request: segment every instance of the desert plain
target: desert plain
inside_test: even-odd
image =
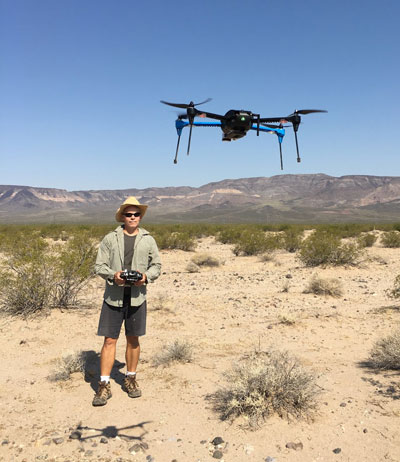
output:
[[[303,265],[294,253],[278,250],[268,262],[256,256],[234,256],[231,245],[218,243],[213,237],[201,238],[194,252],[175,250],[161,250],[163,267],[160,278],[148,287],[148,310],[147,333],[141,340],[141,359],[138,370],[138,381],[143,393],[141,398],[131,400],[121,388],[124,370],[125,339],[122,332],[117,349],[117,357],[111,379],[112,397],[104,407],[93,407],[91,403],[98,380],[100,351],[103,340],[96,333],[104,282],[99,276],[88,282],[79,308],[61,311],[55,308],[48,315],[26,320],[4,317],[0,319],[2,363],[0,387],[0,460],[5,462],[68,461],[206,462],[219,459],[228,462],[323,462],[400,461],[400,377],[398,371],[374,371],[364,365],[376,341],[391,334],[400,327],[400,302],[386,296],[396,275],[400,274],[400,249],[383,248],[378,242],[366,250],[359,266],[322,267],[310,268]],[[223,374],[252,351],[283,350],[298,357],[304,367],[315,375],[320,392],[316,412],[301,419],[270,416],[256,428],[249,429],[245,418],[222,422],[207,397],[226,384]],[[77,372],[65,381],[49,381],[58,360],[66,354],[82,351],[91,359],[84,374]],[[193,361],[155,367],[153,360],[176,340],[189,342],[193,349]],[[335,278],[342,282],[343,294],[337,298],[303,292],[314,275],[324,278]],[[201,268],[197,273],[188,272],[187,266],[193,256],[201,252],[210,254],[221,262],[221,266]],[[215,437],[223,439],[219,447],[212,443]]]

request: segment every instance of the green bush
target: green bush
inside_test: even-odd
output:
[[[54,276],[53,305],[64,308],[76,305],[78,296],[86,283],[94,274],[94,264],[96,257],[97,251],[93,241],[87,233],[83,233],[75,236],[64,245],[60,247],[57,260],[57,264],[54,269]]]
[[[264,419],[275,413],[281,416],[292,416],[299,417],[308,415],[317,408],[316,399],[319,391],[315,381],[315,377],[304,369],[296,358],[290,356],[288,352],[273,352],[257,352],[238,361],[231,370],[224,374],[227,385],[208,397],[222,420],[233,419],[242,416],[247,419],[250,427],[255,427]]]
[[[358,243],[359,247],[372,247],[374,243],[375,243],[377,239],[376,235],[375,235],[371,233],[365,233],[361,235],[360,235],[357,240],[357,245]]]
[[[352,243],[342,244],[340,238],[327,232],[319,231],[314,233],[302,242],[299,253],[299,259],[307,266],[317,266],[326,264],[335,265],[356,265],[361,255],[361,251],[357,245]]]
[[[3,282],[0,288],[0,305],[4,313],[17,316],[28,317],[56,306],[66,307],[76,304],[78,295],[84,284],[93,273],[93,267],[96,253],[94,245],[91,240],[86,240],[85,236],[75,237],[62,246],[50,246],[46,240],[37,236],[28,236],[18,233],[1,248],[5,255],[0,276]]]
[[[384,233],[381,238],[381,242],[383,246],[383,247],[390,248],[399,248],[400,246],[400,232],[398,231],[390,231]]]
[[[288,228],[290,229],[285,230],[283,235],[282,238],[282,245],[284,249],[291,253],[293,253],[297,251],[300,247],[302,242],[302,238],[303,232],[292,228]]]

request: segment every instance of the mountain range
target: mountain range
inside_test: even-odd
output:
[[[334,177],[323,174],[303,174],[221,180],[198,187],[183,186],[179,187],[154,187],[138,189],[70,191],[60,189],[10,185],[0,185],[0,223],[106,223],[114,220],[115,211],[127,196],[136,196],[140,202],[150,205],[145,220],[152,223],[203,222],[231,223],[250,222],[300,222],[304,223],[317,222],[389,222],[400,221],[400,177],[356,175]]]

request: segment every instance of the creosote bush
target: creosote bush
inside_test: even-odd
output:
[[[326,295],[334,297],[341,297],[343,294],[343,284],[338,279],[334,278],[321,278],[315,275],[311,280],[308,285],[304,291],[304,293],[312,293],[318,295]]]
[[[220,261],[215,257],[207,253],[202,253],[194,255],[191,259],[191,261],[198,266],[202,266],[215,267],[220,266]]]
[[[310,267],[322,265],[357,265],[362,254],[361,250],[355,243],[342,243],[339,237],[329,233],[320,231],[322,232],[315,232],[302,242],[299,253],[299,258],[305,265]]]
[[[372,247],[376,241],[377,240],[377,236],[371,233],[364,233],[359,236],[357,240],[359,247]]]
[[[78,295],[84,284],[93,274],[93,266],[96,252],[94,245],[90,239],[86,240],[84,236],[75,236],[62,245],[51,245],[43,238],[38,235],[27,236],[22,233],[16,233],[2,248],[4,255],[0,275],[2,282],[0,286],[0,304],[3,313],[11,315],[20,316],[25,318],[43,312],[52,307],[68,307],[76,304]]]
[[[200,272],[200,267],[198,265],[191,261],[189,261],[186,267],[186,271],[188,271],[190,273],[195,273]]]
[[[241,359],[232,369],[224,374],[227,385],[208,397],[222,420],[233,419],[242,416],[246,418],[250,427],[258,426],[262,420],[275,413],[282,417],[296,417],[307,416],[316,409],[317,405],[316,399],[319,392],[314,375],[306,371],[297,359],[290,356],[288,352],[270,351],[272,352],[256,352],[249,356]]]
[[[371,351],[368,361],[369,364],[372,368],[382,370],[400,370],[400,329],[394,333],[376,342]]]
[[[167,345],[164,351],[156,355],[153,360],[153,365],[157,367],[160,366],[168,366],[174,362],[187,363],[192,362],[193,356],[193,347],[190,343],[185,341],[176,340],[172,343]]]
[[[398,231],[390,231],[384,233],[381,238],[381,242],[383,246],[383,247],[390,248],[399,248],[400,246],[400,232]]]

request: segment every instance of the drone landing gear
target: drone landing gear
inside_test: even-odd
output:
[[[176,152],[174,160],[174,164],[177,164],[177,160],[179,147],[180,142],[181,134],[178,134],[178,139],[177,143]]]

